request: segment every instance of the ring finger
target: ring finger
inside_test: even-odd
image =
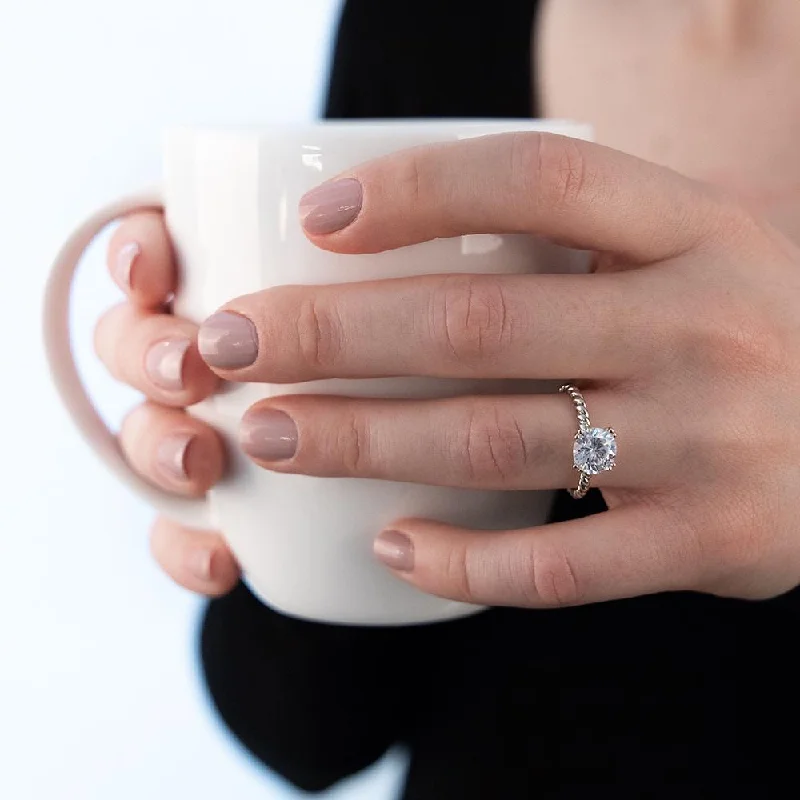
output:
[[[565,395],[452,398],[420,401],[341,398],[317,396],[285,396],[254,405],[244,416],[241,428],[242,447],[258,464],[276,471],[324,476],[361,477],[473,488],[528,489],[564,488],[576,484],[577,474],[573,467],[573,446],[577,423],[574,407]],[[627,396],[602,390],[585,393],[593,425],[612,426],[620,435],[619,467],[594,476],[592,483],[598,486],[637,488],[662,484],[673,471],[669,464],[680,455],[660,446],[658,461],[652,459],[652,432],[646,412]]]

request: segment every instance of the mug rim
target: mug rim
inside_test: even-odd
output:
[[[253,123],[246,124],[189,123],[169,125],[164,131],[167,138],[175,135],[264,137],[294,135],[311,131],[351,135],[361,135],[378,131],[393,130],[399,133],[415,133],[431,131],[447,131],[452,134],[497,133],[520,131],[560,134],[582,139],[593,140],[594,128],[590,123],[564,118],[462,118],[439,117],[435,118],[365,118],[349,120],[328,119],[301,121]]]

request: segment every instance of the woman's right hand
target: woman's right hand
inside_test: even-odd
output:
[[[98,322],[95,332],[96,353],[113,376],[143,393],[146,399],[125,418],[118,438],[130,465],[144,478],[164,490],[183,496],[202,496],[221,476],[225,465],[223,442],[212,428],[187,414],[185,408],[215,392],[219,381],[202,360],[196,346],[197,326],[170,313],[166,304],[176,288],[177,272],[173,250],[161,213],[136,214],[124,220],[114,234],[109,247],[108,264],[113,279],[127,296],[125,301],[109,310]],[[151,551],[159,564],[177,583],[194,592],[218,596],[230,590],[238,580],[239,567],[219,532],[189,529],[159,516],[151,531]]]

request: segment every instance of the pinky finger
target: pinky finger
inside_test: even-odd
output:
[[[506,532],[465,530],[430,521],[412,519],[400,521],[395,530],[385,531],[375,540],[375,554],[400,577],[431,594],[472,603],[543,608],[599,602],[657,592],[692,588],[698,583],[698,558],[693,558],[688,537],[663,514],[643,505],[620,508],[577,520]]]
[[[152,555],[165,573],[179,585],[193,592],[209,596],[219,596],[227,593],[236,585],[240,572],[239,567],[221,535],[216,532],[189,529],[163,517],[158,517],[151,531],[150,544]]]

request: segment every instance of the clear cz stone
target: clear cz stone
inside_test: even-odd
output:
[[[574,467],[590,475],[594,475],[613,468],[617,451],[617,444],[614,432],[607,428],[590,428],[578,433],[575,438],[573,450]]]

